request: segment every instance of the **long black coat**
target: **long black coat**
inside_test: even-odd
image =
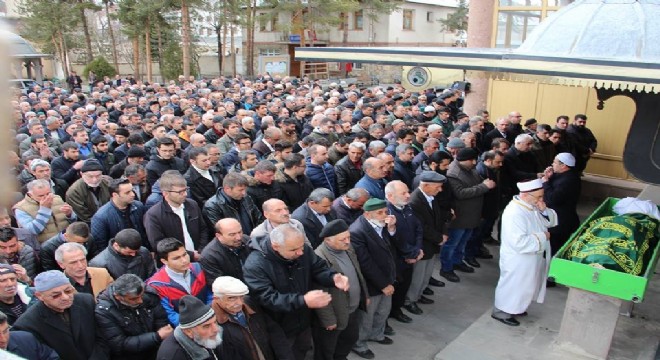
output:
[[[282,171],[278,171],[276,174],[276,180],[279,184],[282,191],[281,198],[287,205],[290,212],[292,212],[304,203],[314,189],[314,187],[308,177],[303,174],[297,177],[295,180]]]
[[[314,249],[323,241],[318,236],[323,228],[322,224],[314,214],[307,203],[304,203],[291,214],[291,217],[301,222],[305,230],[305,234]],[[327,222],[337,219],[335,212],[332,210],[326,215]]]
[[[348,156],[346,156],[341,159],[335,164],[335,173],[338,190],[339,194],[342,195],[352,189],[359,180],[363,177],[364,173],[361,167],[357,169],[354,164],[349,160]]]
[[[168,237],[173,237],[183,242],[184,240],[180,217],[172,211],[172,209],[166,201],[162,200],[147,211],[144,217],[144,226],[152,249],[156,249],[156,244],[161,240]],[[196,250],[200,250],[209,242],[209,236],[207,228],[197,203],[190,199],[186,199],[184,212],[186,219],[186,223],[187,229],[194,243]]]
[[[550,229],[552,248],[553,252],[559,250],[558,245],[562,245],[579,226],[580,222],[576,209],[580,196],[581,188],[581,180],[578,174],[574,169],[563,173],[555,173],[548,181],[544,183],[544,200],[547,206],[556,211],[558,218],[558,225]]]
[[[93,296],[89,294],[77,293],[74,297],[73,305],[69,308],[70,320],[70,325],[66,325],[60,315],[46,307],[43,302],[39,301],[33,305],[14,323],[13,327],[18,330],[28,331],[34,334],[38,340],[55,350],[63,360],[104,360],[109,358],[109,351],[101,336],[97,333],[94,314],[95,304]]]
[[[366,281],[369,294],[371,296],[381,295],[383,289],[389,285],[393,285],[396,278],[396,267],[394,257],[394,250],[391,244],[393,240],[386,228],[383,231],[383,238],[380,237],[366,218],[362,214],[350,227],[351,241],[358,259],[362,273]]]
[[[428,260],[433,258],[434,254],[440,253],[440,244],[443,239],[443,235],[448,233],[447,228],[447,223],[450,219],[447,212],[441,205],[441,197],[435,196],[432,202],[433,208],[430,207],[424,195],[418,187],[411,194],[409,203],[415,214],[422,224],[423,235],[422,240],[422,248],[424,252],[423,260]],[[448,190],[443,188],[443,192]]]
[[[184,176],[188,185],[192,199],[196,201],[200,209],[204,206],[205,202],[214,195],[220,186],[221,188],[223,176],[212,168],[209,169],[213,181],[210,180],[204,177],[192,166],[190,166]]]
[[[502,172],[502,191],[507,195],[511,196],[520,193],[515,183],[525,181],[532,180],[537,178],[537,162],[535,157],[531,151],[527,152],[520,152],[515,147],[511,147],[504,157]]]

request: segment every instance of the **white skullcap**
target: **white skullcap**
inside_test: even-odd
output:
[[[575,159],[573,155],[569,153],[565,152],[556,155],[555,159],[570,167],[574,167],[575,165]]]
[[[212,285],[212,290],[214,295],[239,296],[245,295],[249,293],[247,286],[240,280],[233,277],[227,276],[223,276],[216,278]]]
[[[522,192],[530,192],[543,188],[543,183],[540,179],[536,179],[530,181],[517,183],[517,186],[521,193]]]
[[[430,105],[424,108],[424,112],[432,112],[436,111],[434,107]]]

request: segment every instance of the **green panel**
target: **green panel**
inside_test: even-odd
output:
[[[660,243],[656,248],[643,276],[637,276],[607,269],[597,269],[587,264],[583,264],[567,260],[562,258],[564,253],[578,237],[591,221],[604,216],[612,215],[612,209],[619,199],[608,198],[587,218],[552,259],[550,268],[549,277],[554,278],[556,282],[569,286],[629,301],[639,302],[643,300],[649,279],[653,274],[657,263],[660,250]]]

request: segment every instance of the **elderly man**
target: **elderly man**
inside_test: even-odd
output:
[[[263,132],[263,138],[259,141],[255,142],[252,148],[257,152],[260,158],[265,159],[270,153],[274,152],[274,145],[279,141],[282,136],[282,132],[280,128],[270,127]]]
[[[245,296],[249,293],[248,287],[240,280],[229,276],[221,276],[214,281],[212,287],[214,298],[212,305],[217,323],[223,328],[223,345],[236,350],[239,354],[239,359],[254,360],[273,360],[277,359],[288,360],[294,360],[291,349],[281,328],[269,317],[247,305],[244,300]]]
[[[233,172],[228,174],[223,180],[222,188],[219,188],[215,195],[210,198],[205,204],[202,211],[207,220],[212,224],[216,224],[218,220],[225,218],[236,218],[241,224],[243,233],[247,234],[251,233],[254,228],[263,221],[263,216],[250,197],[246,196],[249,183],[247,179],[244,175]]]
[[[355,185],[356,188],[363,188],[369,193],[372,198],[384,199],[385,197],[384,188],[386,184],[385,175],[385,170],[386,172],[384,161],[377,158],[369,158],[364,163],[363,167],[365,174]]]
[[[418,173],[425,170],[429,170],[429,158],[434,152],[438,151],[440,147],[440,142],[434,138],[430,138],[423,142],[423,150],[414,157],[412,161],[412,165],[416,172]]]
[[[51,172],[51,165],[47,162],[43,160],[39,159],[34,159],[29,164],[29,168],[30,172],[33,176],[33,179],[43,179],[47,180],[51,183],[51,187],[54,193],[59,196],[63,199],[65,199],[66,193],[70,185],[64,180],[57,178],[53,178]],[[20,190],[24,193],[28,192],[27,191],[27,185]]]
[[[269,239],[258,245],[256,250],[249,255],[244,267],[245,281],[254,297],[253,297],[274,320],[281,325],[294,354],[295,360],[303,360],[311,345],[310,310],[324,307],[330,303],[331,295],[321,290],[311,290],[312,281],[324,287],[335,287],[344,291],[349,291],[349,281],[347,277],[332,270],[305,244],[303,232],[288,224],[283,224],[273,230]],[[292,263],[297,264],[294,273],[289,270]],[[289,274],[289,276],[281,276],[277,274]]]
[[[89,224],[93,216],[97,211],[100,208],[110,200],[111,196],[108,182],[103,177],[103,167],[96,159],[90,159],[85,161],[81,169],[81,179],[79,179],[71,185],[66,194],[67,201],[71,206],[78,217],[78,220],[83,221]]]
[[[342,218],[327,223],[319,235],[324,242],[316,248],[315,253],[327,262],[332,269],[347,276],[351,285],[348,292],[333,288],[323,288],[323,290],[328,291],[332,297],[331,303],[325,307],[316,310],[316,317],[312,328],[315,346],[314,353],[314,359],[323,360],[346,359],[359,335],[359,310],[366,311],[368,293],[366,283],[361,273],[360,266],[351,243],[348,224]]]
[[[348,223],[353,223],[363,212],[363,205],[370,197],[369,193],[365,189],[359,188],[353,188],[333,201],[332,208],[335,212],[338,219],[343,219]]]
[[[106,248],[99,254],[90,261],[89,266],[97,268],[105,268],[113,278],[117,278],[127,273],[135,275],[145,280],[154,274],[156,270],[153,259],[148,249],[142,246],[143,239],[139,233],[133,229],[127,228],[118,232],[114,238],[110,240]]]
[[[287,204],[278,199],[270,199],[263,203],[263,210],[266,220],[254,229],[250,235],[250,238],[254,241],[260,243],[265,239],[267,239],[271,231],[278,226],[284,224],[290,224],[305,233],[305,229],[302,223],[298,220],[291,218],[291,216]],[[305,236],[305,242],[309,245],[311,245],[306,235]]]
[[[223,342],[223,332],[221,327],[216,323],[215,314],[211,306],[205,304],[193,296],[187,295],[181,298],[180,311],[181,323],[173,330],[173,336],[167,337],[158,350],[157,359],[162,360],[203,360],[226,359],[237,359],[237,352],[225,346],[221,346]]]
[[[225,218],[218,221],[215,225],[215,238],[203,249],[199,262],[205,274],[207,283],[211,285],[217,277],[224,276],[230,276],[239,279],[243,279],[243,274],[242,265],[245,261],[249,253],[247,245],[249,237],[243,233],[240,222],[233,218]]]
[[[47,345],[57,352],[60,358],[77,360],[96,359],[108,359],[108,349],[98,333],[94,315],[95,303],[92,295],[77,292],[63,272],[52,270],[39,274],[35,279],[35,295],[39,301],[32,305],[14,324],[14,329],[28,331],[35,335],[39,341]]]
[[[515,183],[534,179],[543,175],[537,171],[537,162],[535,156],[531,151],[534,141],[530,135],[526,134],[516,136],[514,144],[504,156],[502,179],[503,188],[503,192],[507,198],[506,202],[514,195],[518,193]]]
[[[483,180],[476,171],[478,152],[472,148],[464,148],[458,154],[455,160],[450,164],[447,175],[455,201],[455,217],[449,225],[449,238],[442,248],[440,257],[442,264],[440,275],[452,282],[460,281],[454,270],[470,273],[474,272],[474,268],[481,265],[474,259],[465,259],[467,266],[464,262],[465,246],[480,223],[484,195],[497,184],[491,179]]]
[[[291,217],[301,223],[304,228],[305,237],[314,249],[322,242],[318,235],[325,224],[337,218],[331,207],[334,200],[334,196],[330,190],[324,188],[320,188],[313,191],[308,198],[307,202],[294,211]]]
[[[59,266],[70,281],[71,285],[80,293],[85,293],[92,294],[94,298],[110,284],[114,281],[106,269],[102,268],[94,268],[88,267],[87,258],[87,250],[83,245],[73,242],[69,242],[59,246],[55,253],[55,258]]]
[[[154,359],[158,350],[160,343],[172,334],[173,329],[168,322],[167,314],[160,304],[160,298],[149,289],[145,287],[144,281],[134,274],[126,274],[119,277],[99,296],[95,314],[98,331],[107,343],[111,351],[111,360],[139,360]]]
[[[493,311],[491,317],[509,326],[516,326],[521,325],[515,316],[525,316],[527,309],[533,300],[540,303],[544,300],[546,281],[550,257],[550,235],[548,228],[557,225],[557,215],[554,210],[547,207],[543,199],[544,194],[543,183],[540,179],[516,184],[521,194],[515,197],[506,207],[502,216],[502,242],[500,250],[500,277],[495,292],[495,299]]]
[[[394,293],[392,297],[392,307],[389,316],[403,323],[409,323],[413,320],[403,313],[401,309],[404,306],[407,293],[411,284],[413,272],[413,265],[424,257],[424,253],[422,249],[423,243],[423,231],[422,224],[409,204],[410,196],[408,186],[400,181],[396,180],[389,183],[385,189],[388,204],[387,205],[389,213],[396,217],[397,231],[398,235],[393,243],[395,259],[397,270],[397,280]],[[421,295],[418,302],[424,304],[432,304],[434,301]]]
[[[511,135],[513,134],[509,132],[508,129],[510,123],[509,119],[505,118],[501,118],[497,120],[495,128],[484,135],[482,146],[483,146],[482,151],[486,151],[491,149],[491,145],[494,139],[498,138],[502,138],[507,140],[512,143],[511,139],[516,137]]]
[[[6,321],[9,325],[13,325],[18,318],[26,311],[33,295],[27,284],[23,282],[19,281],[19,277],[14,266],[7,264],[0,264],[0,311],[6,315]]]
[[[374,341],[384,345],[388,345],[393,343],[392,339],[384,335],[386,323],[391,308],[396,276],[396,267],[394,258],[392,244],[396,235],[396,216],[388,214],[387,204],[383,199],[371,198],[364,204],[364,214],[349,227],[351,239],[367,285],[369,299],[366,311],[361,314],[359,337],[352,350],[359,356],[368,359],[374,356],[372,351],[368,348],[367,341]]]
[[[67,227],[69,223],[76,220],[76,215],[69,204],[63,202],[59,196],[52,194],[50,182],[44,179],[30,181],[27,186],[27,193],[24,199],[14,206],[16,220],[19,226],[24,229],[37,236],[38,241],[42,243],[56,235]]]
[[[551,240],[551,253],[554,255],[565,243],[574,231],[579,227],[580,223],[576,208],[580,198],[581,188],[581,180],[577,168],[578,162],[571,153],[561,153],[555,156],[552,166],[546,169],[543,176],[544,199],[545,203],[556,212],[559,225],[550,228]]]

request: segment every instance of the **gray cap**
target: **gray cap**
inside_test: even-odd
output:
[[[423,171],[420,176],[420,182],[431,183],[445,183],[446,181],[446,177],[434,171]]]
[[[461,139],[457,138],[453,138],[447,143],[446,147],[457,148],[465,148],[466,146],[464,142]]]
[[[70,284],[70,281],[62,271],[55,270],[49,270],[41,273],[36,276],[34,280],[35,290],[39,292],[47,291],[54,288],[65,285]]]

